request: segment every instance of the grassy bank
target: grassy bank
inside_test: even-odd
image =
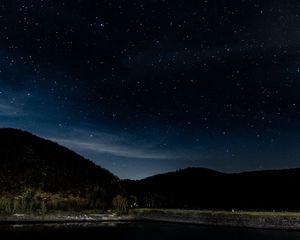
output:
[[[119,214],[115,212],[88,211],[84,212],[55,212],[44,214],[24,214],[0,215],[0,223],[17,223],[21,222],[24,223],[28,222],[33,223],[54,222],[58,223],[75,222],[98,222],[121,221],[154,221],[178,223],[194,224],[214,226],[224,226],[248,228],[279,229],[285,229],[300,230],[300,212],[277,212],[255,211],[223,211],[201,210],[162,209],[130,209],[128,214]]]
[[[8,224],[25,223],[62,223],[83,222],[99,222],[122,221],[126,221],[135,220],[135,218],[130,215],[122,215],[114,213],[80,212],[52,212],[54,213],[40,214],[20,214],[4,215],[0,215],[0,223]]]
[[[241,227],[252,228],[277,229],[287,229],[300,230],[300,212],[279,212],[271,211],[273,212],[261,211],[223,211],[201,210],[192,210],[170,209],[135,209],[130,211],[130,215],[134,216],[138,219],[153,221],[159,221],[181,223],[198,224],[202,225],[221,226]]]
[[[231,211],[209,210],[195,210],[173,209],[153,209],[142,208],[138,209],[131,209],[128,213],[135,215],[140,215],[155,214],[157,213],[174,215],[183,216],[197,216],[201,215],[220,216],[233,216],[266,217],[300,217],[300,212],[275,211]]]

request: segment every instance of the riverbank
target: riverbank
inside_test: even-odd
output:
[[[246,228],[276,229],[293,230],[300,230],[300,212],[264,212],[228,211],[215,211],[193,210],[165,209],[131,209],[128,215],[121,215],[114,213],[74,213],[64,212],[50,213],[42,215],[30,214],[17,214],[6,216],[0,215],[0,224],[29,223],[64,223],[87,222],[118,222],[143,221],[162,222],[177,223],[194,224],[212,226],[237,227]]]
[[[213,226],[237,227],[246,228],[278,229],[293,230],[300,230],[300,212],[265,212],[243,211],[214,211],[194,210],[162,209],[136,209],[131,211],[131,213],[135,218],[140,220],[155,221],[179,223],[194,224]]]
[[[59,213],[37,214],[22,214],[4,215],[0,216],[0,224],[15,223],[63,223],[84,222],[89,222],[122,221],[130,221],[135,219],[135,217],[131,215],[120,215],[113,213],[83,213],[57,212]]]

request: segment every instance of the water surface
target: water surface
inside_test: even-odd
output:
[[[10,225],[0,225],[0,233],[1,239],[49,239],[53,240],[60,239],[84,239],[93,236],[93,239],[124,240],[133,240],[137,239],[142,240],[169,240],[179,239],[190,240],[188,239],[219,240],[242,240],[265,240],[269,239],[280,240],[300,240],[300,231],[287,231],[265,230],[233,228],[213,227],[209,227],[193,225],[162,223],[153,223],[147,222],[143,223],[139,222],[113,223],[90,223],[54,224],[42,224]]]

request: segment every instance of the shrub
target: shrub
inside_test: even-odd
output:
[[[120,213],[123,214],[128,213],[128,202],[126,198],[120,195],[117,195],[113,200],[113,206],[114,210],[115,210]]]

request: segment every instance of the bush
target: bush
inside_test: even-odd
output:
[[[128,202],[126,198],[120,195],[117,195],[113,200],[113,206],[114,210],[115,210],[119,213],[123,214],[128,213]]]

